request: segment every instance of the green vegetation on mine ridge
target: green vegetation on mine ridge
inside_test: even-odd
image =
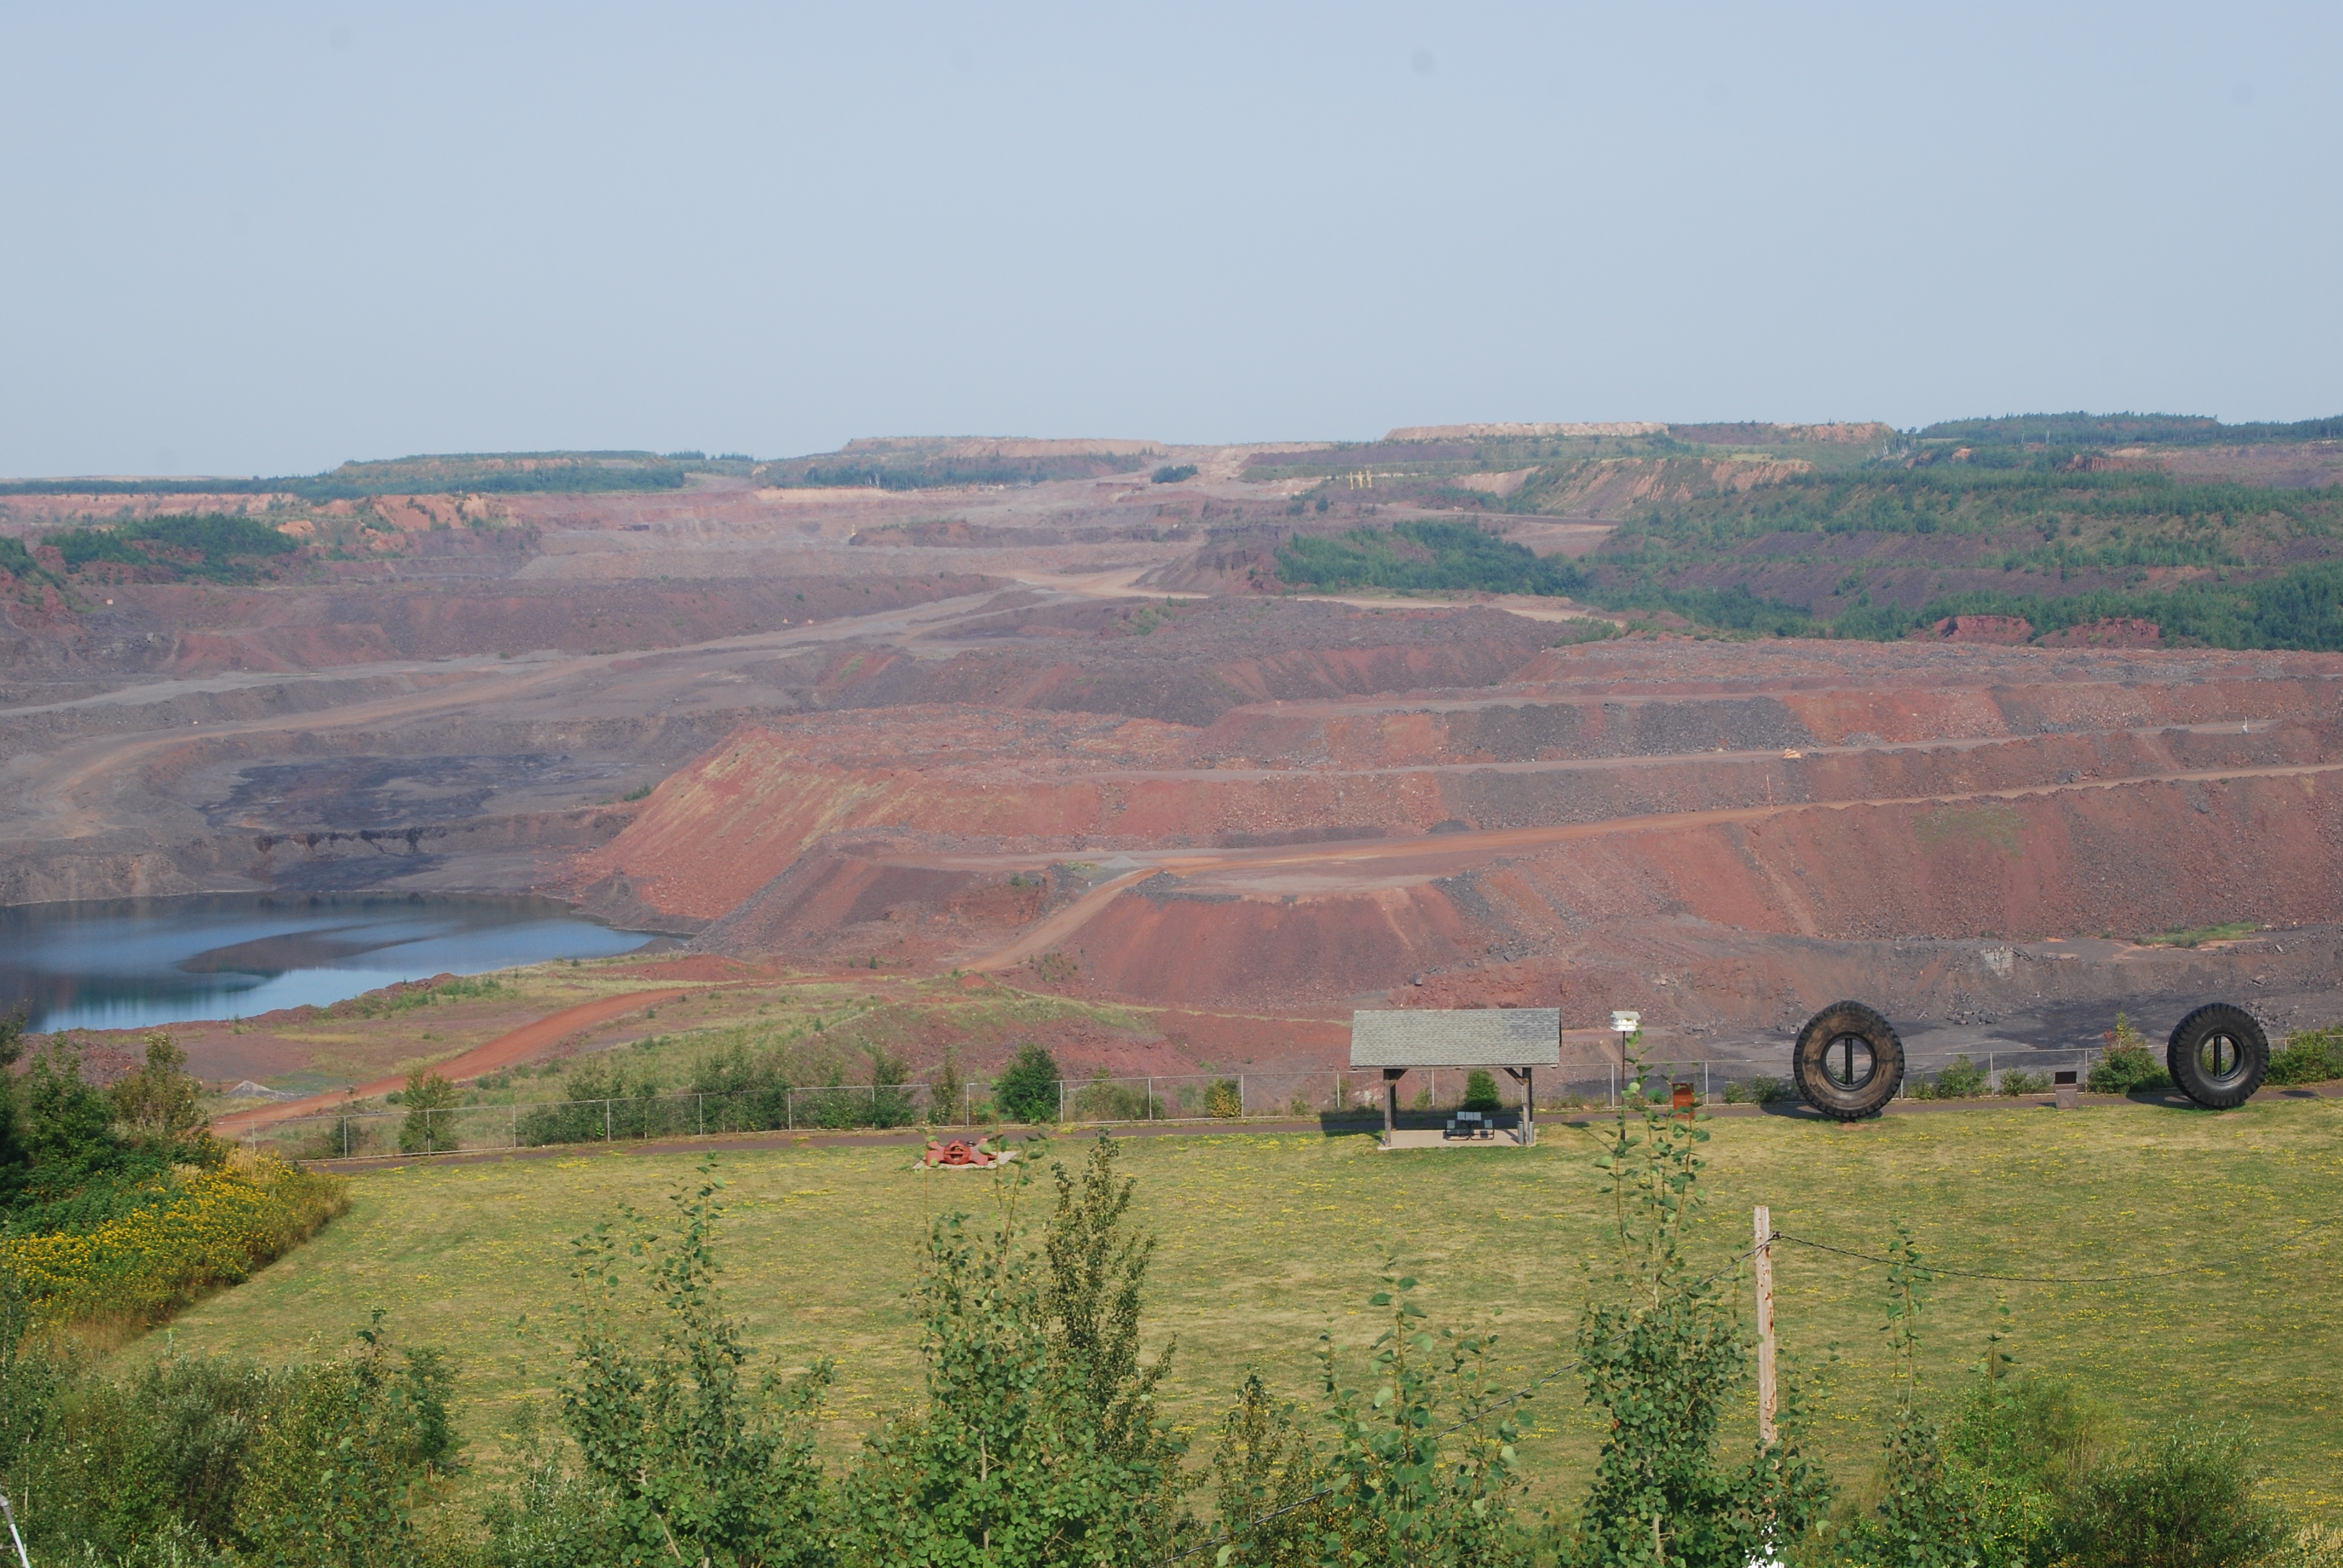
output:
[[[2168,639],[2240,648],[2343,649],[2343,558],[2277,567],[2270,558],[2328,546],[2343,520],[2343,494],[2214,484],[2178,485],[2159,475],[1957,476],[1924,471],[1801,477],[1783,485],[1644,514],[1622,527],[1600,550],[1575,563],[1538,557],[1470,523],[1418,520],[1288,539],[1278,555],[1280,575],[1292,586],[1332,591],[1376,587],[1402,592],[1479,591],[1564,595],[1610,609],[1668,610],[1702,624],[1749,634],[1894,639],[1952,615],[2022,617],[2040,634],[2116,618],[2155,621]],[[1940,588],[1949,563],[1892,544],[1929,536],[1957,541],[1965,588]],[[2149,582],[2153,567],[2193,568],[2180,581]]]
[[[1895,638],[1955,614],[2021,617],[2040,635],[2105,619],[2153,620],[2169,639],[2232,648],[2343,648],[2343,486],[2292,487],[2247,481],[2268,468],[2242,460],[2241,477],[2174,476],[2158,468],[2156,452],[2110,454],[2118,442],[2183,447],[2293,446],[2314,477],[2329,465],[2343,418],[2234,426],[2184,416],[2069,414],[1956,421],[1860,441],[1824,440],[1802,426],[1670,427],[1668,432],[1614,437],[1505,437],[1366,444],[1262,455],[1247,478],[1320,478],[1319,510],[1343,496],[1344,476],[1372,472],[1376,505],[1541,516],[1633,503],[1612,537],[1581,561],[1538,566],[1520,555],[1403,525],[1289,540],[1281,553],[1281,575],[1298,587],[1562,593],[1611,609],[1663,611],[1737,633]],[[1507,474],[1511,494],[1463,487],[1467,477]]]
[[[40,543],[57,548],[68,571],[98,562],[115,563],[222,583],[249,582],[256,577],[255,558],[294,553],[297,542],[265,521],[246,516],[173,514],[124,520],[111,525],[77,527],[45,535]]]

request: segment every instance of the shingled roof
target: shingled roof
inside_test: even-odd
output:
[[[1559,1009],[1417,1010],[1362,1010],[1353,1014],[1351,1065],[1362,1068],[1559,1066]]]

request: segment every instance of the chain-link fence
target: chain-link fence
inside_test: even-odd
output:
[[[255,1131],[246,1141],[296,1158],[327,1159],[426,1154],[775,1131],[840,1131],[900,1128],[929,1121],[931,1096],[926,1084],[786,1087],[732,1093],[686,1093],[592,1100],[360,1111],[288,1119]]]
[[[1093,1077],[1017,1089],[974,1081],[945,1094],[930,1084],[828,1086],[339,1113],[290,1119],[254,1131],[246,1141],[301,1160],[387,1157],[766,1131],[834,1131],[930,1126],[974,1128],[1046,1121],[1078,1124],[1380,1117],[1384,1086],[1377,1071],[1322,1070]],[[2095,1050],[2087,1050],[1944,1057],[1907,1062],[1901,1098],[1961,1098],[2049,1092],[2054,1071],[2069,1068],[2087,1082]],[[1676,1083],[1689,1083],[1703,1104],[1782,1102],[1797,1099],[1786,1065],[1770,1074],[1747,1062],[1650,1065],[1642,1084],[1647,1099],[1666,1100]],[[1508,1075],[1445,1068],[1413,1070],[1398,1085],[1403,1112],[1441,1114],[1478,1105],[1518,1111],[1522,1086]],[[1540,1070],[1535,1079],[1538,1110],[1544,1114],[1617,1105],[1625,1086],[1619,1065],[1581,1063]]]
[[[1897,1099],[1968,1099],[2050,1093],[2057,1071],[2073,1070],[2078,1083],[2087,1082],[2097,1048],[2078,1048],[2065,1050],[2036,1048],[1969,1053],[1938,1053],[1907,1059]],[[1705,1063],[1653,1068],[1644,1083],[1646,1095],[1665,1095],[1672,1081],[1694,1081],[1702,1103],[1767,1103],[1797,1101],[1798,1095],[1787,1061],[1770,1072],[1747,1062]]]

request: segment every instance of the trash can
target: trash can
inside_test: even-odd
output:
[[[2056,1070],[2053,1076],[2056,1109],[2070,1110],[2078,1108],[2080,1088],[2077,1070]]]

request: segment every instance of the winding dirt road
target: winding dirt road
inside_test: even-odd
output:
[[[1124,851],[1121,856],[1141,865],[1101,885],[1001,948],[960,960],[962,968],[990,970],[1007,968],[1061,944],[1131,886],[1160,871],[1189,877],[1217,871],[1386,867],[1389,874],[1433,875],[1486,861],[1491,857],[1597,838],[1768,820],[1804,812],[1872,808],[1947,805],[2120,789],[2137,785],[2214,782],[2251,778],[2298,777],[2343,772],[2343,763],[2312,763],[2179,770],[1966,792],[1799,802],[1619,817],[1587,822],[1242,849]],[[888,863],[945,869],[1030,870],[1066,858],[1061,855],[1041,859],[1029,855],[888,857]]]
[[[437,1065],[440,1074],[458,1083],[528,1060],[572,1033],[689,993],[681,988],[622,993],[567,1008],[509,1031]],[[234,1138],[277,1122],[332,1111],[350,1099],[375,1096],[405,1088],[405,1076],[390,1076],[337,1091],[313,1095],[229,1114],[215,1120],[212,1130],[222,1138]]]

